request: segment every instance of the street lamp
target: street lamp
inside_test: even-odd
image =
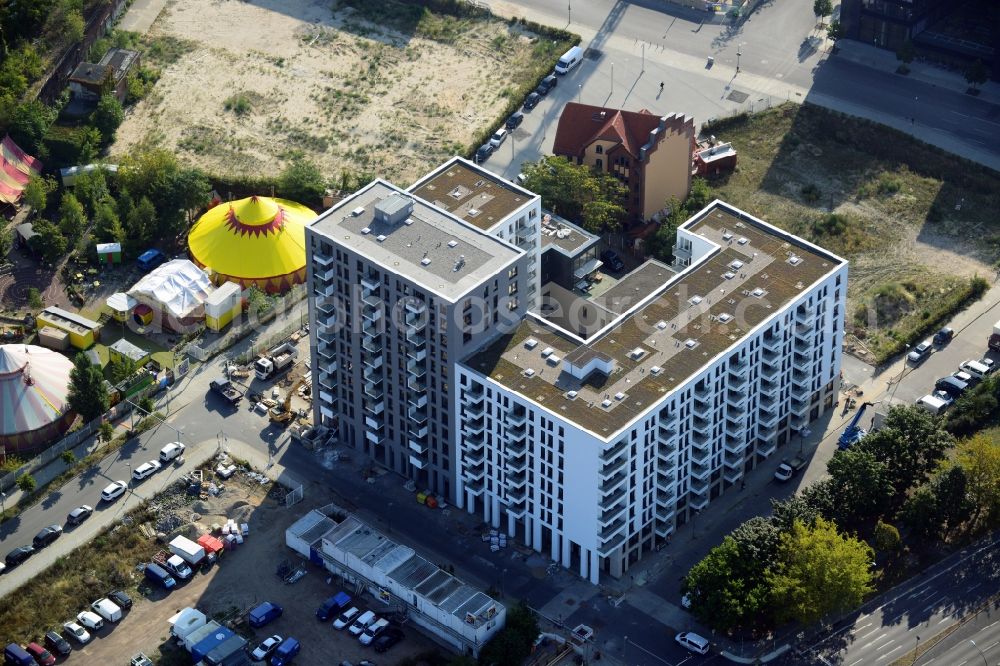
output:
[[[582,89],[582,84],[579,84],[578,87],[578,103],[582,102],[581,101]]]
[[[739,44],[737,48],[737,63],[736,72],[740,74],[740,59],[742,54],[741,52],[741,48],[742,44]]]
[[[911,661],[911,666],[915,663],[919,655],[919,648],[920,636],[915,634],[916,644],[915,642],[914,657],[912,663]]]
[[[985,666],[989,666],[989,663],[983,650],[978,646],[974,640],[969,639],[969,643],[977,650],[984,661]]]
[[[5,513],[5,502],[7,495],[5,492],[0,492],[0,513]]]

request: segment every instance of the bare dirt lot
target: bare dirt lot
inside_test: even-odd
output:
[[[416,22],[400,20],[390,3],[356,4],[359,9],[314,0],[172,0],[154,23],[146,37],[171,57],[157,61],[156,49],[146,59],[162,67],[162,76],[150,95],[129,112],[111,152],[121,154],[142,142],[166,147],[191,163],[215,172],[244,175],[274,175],[296,150],[314,160],[325,174],[336,177],[345,170],[376,175],[405,184],[449,156],[465,151],[476,134],[494,121],[523,83],[552,63],[563,46],[494,19],[460,19],[426,14]]]
[[[321,602],[338,590],[317,567],[305,564],[284,544],[284,530],[305,513],[329,500],[315,495],[289,509],[273,493],[267,496],[259,486],[238,474],[229,481],[221,495],[197,502],[192,509],[206,511],[194,523],[202,532],[213,523],[224,523],[227,518],[248,522],[251,534],[237,550],[226,553],[218,565],[186,582],[168,594],[156,589],[137,599],[133,608],[119,625],[103,630],[99,638],[76,652],[86,656],[86,664],[125,664],[140,649],[160,664],[190,664],[190,656],[168,642],[169,626],[166,620],[182,608],[193,605],[209,616],[228,623],[237,623],[238,632],[249,638],[252,648],[269,635],[295,636],[302,644],[302,651],[296,661],[304,665],[334,663],[344,659],[355,663],[366,658],[388,663],[433,649],[433,644],[415,630],[405,628],[406,638],[382,659],[347,633],[334,630],[329,622],[318,622],[313,614]],[[258,630],[249,629],[243,620],[245,610],[266,599],[284,607],[283,617]],[[308,572],[302,580],[289,586],[275,574],[277,565],[285,560],[305,565]],[[373,599],[368,597],[354,601],[359,608],[374,607]]]

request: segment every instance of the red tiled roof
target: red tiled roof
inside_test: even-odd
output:
[[[584,153],[584,148],[597,140],[616,141],[634,158],[639,158],[640,148],[648,142],[650,132],[658,127],[661,118],[645,109],[637,112],[606,108],[570,102],[566,104],[559,119],[553,147],[553,154],[580,156]]]

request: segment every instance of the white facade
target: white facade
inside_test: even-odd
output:
[[[631,401],[621,392],[597,405],[575,391],[542,393],[513,374],[508,364],[485,373],[472,367],[472,357],[456,368],[459,397],[454,421],[459,425],[459,483],[457,504],[558,562],[597,584],[601,570],[618,577],[634,562],[729,487],[740,483],[744,474],[832,405],[838,390],[847,282],[847,262],[737,211],[757,232],[774,255],[765,266],[764,247],[748,256],[762,283],[796,273],[796,245],[819,277],[801,289],[726,347],[690,366],[699,368],[643,408],[623,417],[612,410]],[[680,262],[689,267],[665,285],[662,294],[704,284],[694,271],[727,248],[697,228],[720,203],[714,203],[679,229],[678,243],[692,252]],[[532,355],[536,340],[514,334],[507,357],[523,359]],[[563,370],[541,367],[555,387],[565,391],[573,380],[563,360]],[[667,365],[638,369],[618,368],[636,384],[649,375],[673,371]],[[733,253],[745,239],[723,229],[721,237]],[[603,409],[613,427],[599,433],[593,413]],[[686,353],[656,344],[671,362]],[[624,314],[622,320],[643,311],[643,304]],[[611,372],[607,381],[621,381],[621,374]],[[613,327],[593,337],[616,335]],[[681,310],[677,321],[693,320]],[[774,293],[790,285],[772,284]],[[675,326],[661,321],[666,334]]]

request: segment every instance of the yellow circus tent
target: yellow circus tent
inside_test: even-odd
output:
[[[220,285],[227,281],[238,283],[244,289],[254,285],[270,294],[288,291],[293,285],[305,282],[306,274],[305,226],[315,218],[316,214],[306,206],[287,200],[254,196],[247,198],[217,205],[202,216],[193,227],[188,238],[189,250],[193,261],[201,267],[210,270],[214,284]]]

